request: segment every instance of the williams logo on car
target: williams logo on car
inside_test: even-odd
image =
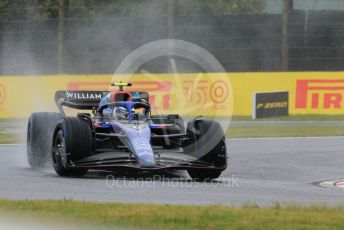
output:
[[[6,95],[5,88],[1,83],[0,86],[0,105],[3,104],[6,98]]]
[[[296,87],[296,109],[305,109],[309,108],[316,109],[342,109],[344,106],[344,80],[340,79],[333,79],[325,80],[316,79],[312,80],[297,80]]]
[[[86,92],[76,92],[66,91],[66,98],[72,100],[100,100],[109,92],[102,93],[104,92],[90,92],[92,91]]]

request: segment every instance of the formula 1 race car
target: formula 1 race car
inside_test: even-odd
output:
[[[34,168],[42,167],[51,160],[56,173],[61,176],[72,177],[85,175],[89,169],[95,170],[118,171],[137,171],[144,172],[149,171],[186,170],[193,179],[203,180],[218,178],[227,165],[227,157],[225,137],[222,128],[218,122],[199,117],[188,122],[186,129],[183,120],[180,116],[175,114],[167,115],[151,115],[151,107],[149,103],[149,96],[148,92],[125,91],[124,87],[131,86],[131,83],[112,83],[112,86],[119,86],[119,90],[115,91],[56,91],[55,96],[55,101],[60,112],[56,113],[47,112],[33,113],[29,118],[27,134],[27,153],[29,164]],[[74,109],[92,111],[92,115],[88,113],[80,113],[75,117],[66,116],[63,106]]]

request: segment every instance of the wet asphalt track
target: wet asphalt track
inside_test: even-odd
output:
[[[202,183],[190,181],[186,173],[174,173],[170,175],[149,176],[137,177],[133,179],[123,179],[123,175],[109,177],[107,173],[99,173],[91,172],[84,178],[61,178],[55,175],[52,170],[36,171],[27,166],[24,145],[0,145],[0,198],[21,199],[69,199],[106,202],[135,202],[173,204],[207,204],[240,205],[248,203],[255,203],[261,205],[272,205],[277,201],[283,203],[288,202],[308,204],[309,203],[319,203],[331,205],[344,204],[344,190],[339,190],[319,187],[313,184],[315,182],[332,179],[344,178],[344,138],[280,138],[276,139],[235,139],[227,142],[230,156],[230,166],[215,183]]]

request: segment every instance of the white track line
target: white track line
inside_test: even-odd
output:
[[[250,138],[227,138],[227,140],[280,140],[287,139],[285,140],[292,139],[344,139],[344,136],[325,136],[323,137],[260,137],[254,138],[256,137]]]

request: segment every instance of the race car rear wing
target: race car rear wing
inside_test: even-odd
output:
[[[57,91],[55,94],[55,101],[60,112],[64,114],[63,107],[64,106],[71,108],[82,110],[91,110],[95,107],[97,107],[101,99],[106,96],[109,92],[110,91]]]
[[[91,110],[98,107],[99,103],[103,97],[105,97],[110,91],[57,91],[55,94],[55,101],[60,112],[64,114],[63,106],[64,106],[75,109],[84,110]],[[134,91],[136,92],[130,92],[133,101],[134,100],[144,100],[149,103],[149,94],[146,92],[138,92]]]

